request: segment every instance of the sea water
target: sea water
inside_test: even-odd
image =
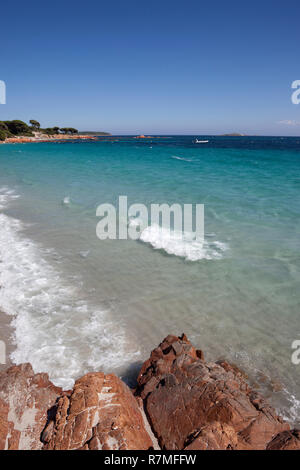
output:
[[[226,359],[243,369],[254,387],[262,392],[281,413],[294,424],[300,423],[300,366],[292,363],[292,342],[300,338],[300,138],[258,137],[200,137],[208,144],[195,144],[192,136],[170,136],[150,139],[135,139],[130,137],[102,138],[95,142],[80,142],[0,145],[0,309],[10,316],[13,329],[13,351],[11,359],[17,363],[30,361],[36,371],[47,371],[55,384],[68,388],[85,372],[99,370],[114,372],[131,384],[142,362],[165,335],[186,333],[191,341],[204,351],[207,360]],[[96,207],[103,203],[118,204],[119,195],[127,195],[129,204],[205,204],[205,240],[203,244],[175,239],[155,226],[149,226],[138,240],[99,240],[96,235]]]

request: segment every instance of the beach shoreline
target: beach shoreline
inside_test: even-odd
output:
[[[89,135],[67,135],[57,134],[55,135],[51,135],[36,137],[22,136],[6,138],[5,141],[0,141],[0,144],[4,144],[27,143],[35,143],[54,142],[65,141],[76,140],[80,140],[84,141],[89,140],[97,140],[97,136]]]

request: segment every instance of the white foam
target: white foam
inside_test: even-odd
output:
[[[66,388],[73,386],[74,379],[91,370],[101,370],[118,368],[134,358],[139,352],[128,348],[122,327],[111,319],[110,312],[102,310],[81,298],[74,279],[74,284],[66,282],[61,274],[45,260],[47,252],[21,234],[25,226],[19,221],[0,213],[0,307],[6,314],[13,315],[14,339],[16,348],[11,357],[15,363],[30,362],[36,372],[48,372],[52,381],[57,385]],[[0,192],[0,201],[5,204],[18,196],[4,187]]]
[[[218,241],[213,241],[209,242],[196,240],[192,234],[177,232],[164,228],[163,228],[156,224],[152,224],[144,229],[141,234],[139,240],[143,242],[148,243],[155,249],[159,250],[163,250],[170,255],[173,255],[184,258],[189,261],[221,259],[223,256],[224,251],[228,249],[227,245]],[[139,225],[139,219],[134,219],[130,221],[130,225],[135,226]]]
[[[284,409],[285,410],[280,410],[282,417],[287,421],[293,424],[293,423],[297,423],[298,426],[300,415],[300,400],[299,400],[291,393],[285,388],[284,387],[283,391],[286,397],[286,398],[290,405],[289,407]]]
[[[62,202],[63,205],[69,205],[71,201],[70,202],[70,198],[71,197],[68,196],[64,197],[64,198]]]
[[[87,251],[80,251],[79,254],[82,258],[87,258],[90,253],[90,250],[85,250]]]
[[[6,187],[2,187],[0,190],[0,209],[4,209],[7,205],[9,201],[19,198],[19,195],[15,194],[15,192]]]
[[[182,161],[191,162],[193,161],[190,159],[188,159],[183,157],[173,156],[171,158]]]
[[[290,414],[293,422],[297,421],[299,420],[300,412],[300,400],[297,399],[294,395],[290,394],[289,400],[291,404],[290,410]]]

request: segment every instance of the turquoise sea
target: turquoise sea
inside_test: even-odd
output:
[[[54,383],[69,388],[75,379],[91,369],[115,372],[131,383],[141,363],[166,335],[186,333],[190,339],[210,360],[225,359],[236,364],[246,372],[251,383],[267,397],[281,414],[295,424],[300,423],[300,365],[291,364],[292,342],[300,337],[300,138],[258,137],[200,137],[210,141],[206,144],[194,144],[194,136],[171,136],[137,140],[131,137],[100,138],[95,142],[80,142],[0,145],[0,309],[10,315],[14,332],[12,360],[18,363],[30,361],[36,371],[47,371]],[[128,204],[175,203],[205,204],[205,244],[195,252],[191,247],[153,236],[143,240],[99,240],[96,236],[96,207],[102,203],[117,204],[119,195],[128,195]]]

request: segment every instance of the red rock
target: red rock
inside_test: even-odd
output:
[[[35,450],[43,448],[40,439],[40,435],[47,421],[48,410],[55,404],[56,400],[61,393],[61,389],[54,386],[49,380],[47,374],[34,374],[30,364],[23,364],[19,366],[14,366],[0,373],[0,449],[15,450]]]
[[[0,449],[97,450],[144,450],[158,448],[154,433],[162,448],[181,450],[223,450],[250,449],[287,450],[300,449],[300,431],[291,429],[260,396],[250,388],[240,370],[224,361],[217,363],[206,363],[202,352],[194,348],[184,334],[182,337],[168,336],[151,354],[150,358],[144,363],[138,378],[138,384],[135,397],[129,388],[114,374],[90,373],[77,380],[72,391],[64,392],[49,381],[47,374],[34,374],[30,364],[15,366],[0,374]]]
[[[267,450],[300,450],[300,430],[296,430],[285,431],[278,434],[267,446]]]
[[[129,388],[118,378],[112,374],[105,375],[100,372],[90,373],[77,380],[70,397],[65,396],[59,399],[56,415],[54,421],[50,421],[43,433],[42,438],[45,444],[44,448],[50,450],[82,449],[87,450],[133,450],[137,449],[144,450],[152,448],[153,444],[146,430],[142,415],[137,402]]]
[[[222,424],[215,422],[203,427],[197,434],[192,436],[192,440],[191,444],[186,445],[185,450],[227,450],[232,449],[237,447],[238,441],[237,434],[233,427],[226,424]]]
[[[239,370],[225,362],[219,363],[207,363],[202,360],[203,355],[197,351],[183,334],[183,337],[169,336],[151,353],[150,358],[143,364],[138,380],[137,395],[142,396],[146,413],[153,430],[162,448],[170,449],[265,449],[267,444],[279,433],[290,428],[262,398],[248,386]]]

